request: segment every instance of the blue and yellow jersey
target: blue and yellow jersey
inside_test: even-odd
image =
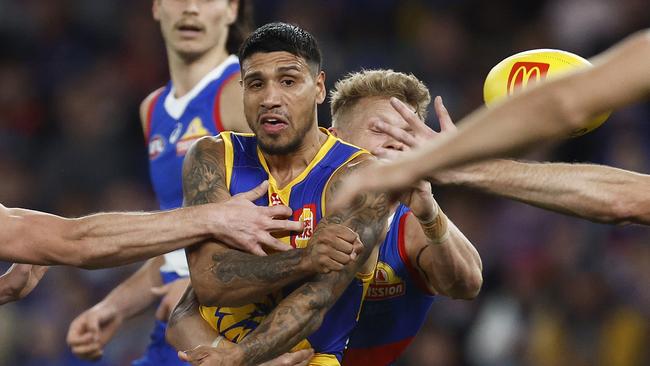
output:
[[[420,275],[412,265],[407,256],[404,239],[405,222],[410,212],[406,206],[400,205],[395,213],[386,237],[380,248],[378,263],[357,326],[352,333],[344,359],[344,366],[360,366],[364,365],[383,366],[392,364],[404,351],[423,324],[434,299],[423,282]]]
[[[225,144],[226,180],[229,191],[233,195],[253,189],[265,180],[270,180],[268,195],[257,200],[256,205],[287,205],[294,211],[293,220],[303,220],[305,226],[302,234],[288,235],[280,239],[287,244],[299,249],[306,247],[318,223],[325,214],[325,192],[331,176],[341,167],[358,156],[367,152],[340,140],[323,130],[328,135],[327,139],[305,170],[291,182],[284,187],[278,187],[277,183],[270,173],[264,157],[257,146],[256,138],[251,134],[239,134],[227,132],[220,134]],[[309,365],[339,365],[349,336],[356,323],[363,300],[373,273],[365,274],[358,274],[336,303],[326,314],[322,326],[294,349],[314,348],[316,354]],[[223,336],[234,342],[238,342],[255,329],[283,298],[299,285],[295,285],[270,295],[259,302],[240,307],[201,307],[200,311],[204,319]]]

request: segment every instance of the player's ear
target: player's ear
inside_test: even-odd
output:
[[[316,78],[316,86],[318,90],[317,99],[317,103],[319,104],[323,103],[326,97],[327,91],[326,93],[325,80],[325,76],[326,78],[325,72],[321,70],[317,75]]]
[[[161,20],[160,19],[159,8],[159,1],[161,0],[153,0],[152,3],[152,10],[153,18],[157,21]]]
[[[239,0],[229,0],[228,3],[226,14],[226,20],[228,25],[232,24],[237,20],[237,16],[239,7]]]

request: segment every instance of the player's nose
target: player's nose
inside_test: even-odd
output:
[[[265,93],[262,99],[260,104],[264,109],[269,110],[280,107],[281,105],[280,99],[280,95],[277,90],[272,86],[266,87]]]
[[[199,13],[199,7],[198,2],[201,0],[186,0],[184,3],[185,7],[184,5],[183,14],[186,15],[193,14],[195,15]]]

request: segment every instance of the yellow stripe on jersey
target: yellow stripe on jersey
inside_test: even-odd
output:
[[[231,179],[234,162],[234,154],[231,136],[231,131],[225,131],[220,133],[219,137],[220,136],[224,142],[225,154],[225,179],[226,185],[228,190],[230,190]]]

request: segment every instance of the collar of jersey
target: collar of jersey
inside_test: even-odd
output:
[[[321,160],[325,157],[329,150],[333,147],[337,140],[337,138],[330,134],[326,129],[319,127],[319,130],[327,135],[327,139],[320,148],[316,155],[304,170],[288,184],[285,187],[279,188],[275,179],[271,174],[266,161],[258,145],[257,152],[259,160],[269,177],[269,184],[273,187],[276,192],[282,196],[288,193],[292,188],[294,186],[302,181]]]
[[[175,119],[179,119],[183,114],[188,104],[205,88],[207,84],[221,76],[225,68],[238,61],[237,55],[231,55],[215,68],[204,76],[188,93],[178,98],[174,97],[175,88],[172,83],[169,92],[164,101],[164,107],[168,114]]]

